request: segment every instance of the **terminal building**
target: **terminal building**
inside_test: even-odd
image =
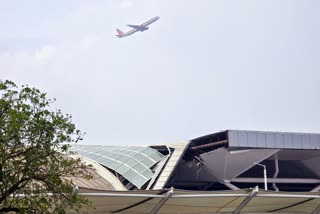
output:
[[[98,205],[97,213],[239,213],[261,213],[265,212],[284,213],[320,213],[320,134],[231,130],[227,130],[197,138],[189,141],[172,144],[141,146],[72,145],[71,149],[88,164],[93,166],[94,179],[88,181],[78,178],[74,178],[74,183],[80,188],[80,193],[92,197]],[[118,204],[120,199],[123,205]]]

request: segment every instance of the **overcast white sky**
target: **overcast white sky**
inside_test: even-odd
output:
[[[313,132],[320,132],[320,0],[260,0],[218,0],[105,0],[57,0],[53,1],[33,0],[26,1],[8,0],[0,3],[0,78],[12,80],[19,84],[28,84],[48,93],[49,97],[54,97],[58,100],[53,107],[72,114],[75,122],[79,128],[87,133],[84,142],[88,144],[130,145],[137,144],[159,144],[187,140],[207,134],[226,129],[238,129]],[[138,24],[154,16],[161,16],[159,20],[150,26],[150,30],[120,39],[115,36],[115,28],[127,30],[126,24]]]

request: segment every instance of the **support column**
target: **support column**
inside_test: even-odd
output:
[[[277,178],[277,177],[279,173],[279,165],[278,161],[279,163],[278,157],[278,153],[276,153],[275,156],[275,172],[273,178]],[[273,185],[273,188],[276,189],[274,190],[278,192],[279,191],[278,187],[277,187],[275,182],[271,185]]]
[[[242,201],[242,202],[236,209],[233,213],[234,214],[240,214],[241,210],[247,205],[258,192],[258,186],[256,186],[252,191],[249,196]]]
[[[167,192],[165,198],[162,198],[158,204],[152,209],[151,214],[157,214],[158,212],[161,208],[171,196],[173,193],[173,187],[171,187],[170,191]]]

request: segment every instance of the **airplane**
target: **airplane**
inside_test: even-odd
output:
[[[132,29],[126,32],[122,32],[121,30],[117,29],[116,30],[118,34],[116,36],[119,38],[121,38],[129,36],[139,31],[142,32],[149,29],[148,25],[149,25],[158,20],[161,17],[156,16],[146,21],[139,25],[126,25],[128,26],[132,28]]]

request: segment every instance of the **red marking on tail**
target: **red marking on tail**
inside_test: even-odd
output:
[[[120,31],[122,30],[117,29],[116,30],[119,36],[120,34],[120,36],[124,35],[124,32]]]

